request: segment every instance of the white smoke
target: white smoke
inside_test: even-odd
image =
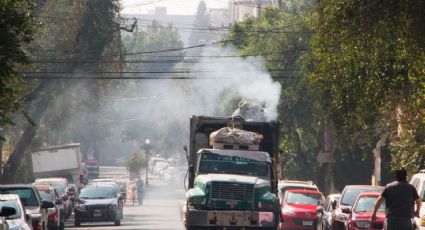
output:
[[[267,120],[275,120],[278,114],[277,109],[280,97],[281,85],[272,79],[270,73],[266,70],[263,58],[259,57],[249,57],[245,58],[237,57],[237,54],[233,48],[229,47],[225,48],[211,48],[205,49],[202,53],[202,58],[198,65],[195,66],[194,70],[195,72],[193,76],[203,77],[210,80],[203,82],[199,82],[197,86],[203,90],[203,95],[211,98],[205,101],[209,101],[212,103],[206,108],[213,108],[222,104],[218,100],[221,98],[219,96],[222,91],[230,89],[234,96],[241,97],[249,101],[258,102],[256,103],[265,105],[264,111]],[[207,116],[212,111],[205,111]],[[231,114],[220,114],[224,116],[228,116]],[[211,58],[214,58],[212,62]]]

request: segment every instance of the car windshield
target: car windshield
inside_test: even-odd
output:
[[[305,193],[300,193],[288,192],[287,196],[286,197],[286,203],[289,204],[293,204],[312,205],[318,205],[323,202],[321,194]]]
[[[6,194],[15,194],[19,196],[21,201],[24,206],[39,206],[39,202],[38,201],[35,193],[33,189],[31,188],[3,188],[3,193]]]
[[[64,195],[66,192],[65,186],[63,182],[59,181],[41,180],[43,181],[37,181],[36,184],[39,184],[50,185],[56,188],[59,194]]]
[[[381,192],[382,190],[383,189],[375,188],[350,188],[345,190],[342,198],[340,203],[344,205],[347,205],[352,206],[357,198],[359,194],[367,192]]]
[[[298,189],[308,190],[317,191],[317,189],[312,187],[310,187],[299,185],[290,185],[288,186],[281,186],[279,189],[279,196],[283,196],[287,190]]]
[[[40,196],[42,200],[46,200],[47,201],[53,202],[52,198],[50,194],[51,193],[48,193],[44,191],[39,191]]]
[[[82,189],[80,194],[80,198],[83,199],[107,199],[114,198],[116,197],[116,193],[115,193],[113,188],[112,187],[108,187],[104,186],[106,187],[87,187]]]
[[[373,212],[374,206],[377,199],[377,197],[371,196],[366,196],[364,197],[360,197],[355,205],[354,209],[353,207],[353,212]],[[385,210],[385,205],[384,203],[379,207],[378,212],[384,212]]]
[[[246,175],[250,175],[264,177],[268,177],[269,173],[269,163],[264,161],[258,161],[251,159],[238,156],[229,156],[211,153],[204,153],[201,158],[200,162],[199,171],[200,174],[216,173],[221,174],[229,174]]]
[[[16,213],[15,214],[8,217],[6,218],[9,219],[16,219],[21,217],[21,211],[19,207],[19,202],[18,204],[17,200],[0,200],[0,207],[11,207],[15,209],[16,211]]]

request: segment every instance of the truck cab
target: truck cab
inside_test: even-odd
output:
[[[269,152],[277,149],[278,131],[277,123],[261,122],[246,122],[242,120],[237,121],[243,122],[254,131],[265,135],[264,141],[258,146],[225,144],[212,146],[205,143],[205,136],[228,125],[229,118],[191,117],[191,149],[188,157],[189,161],[189,189],[186,194],[186,208],[185,221],[186,229],[226,229],[230,228],[243,229],[277,229],[280,209],[277,194],[277,176],[276,172],[277,158],[277,152]],[[194,146],[198,146],[196,153]]]

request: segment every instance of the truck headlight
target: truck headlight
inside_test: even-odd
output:
[[[205,198],[201,197],[191,197],[189,200],[189,204],[194,205],[200,205],[205,204]]]
[[[371,223],[368,221],[355,221],[356,226],[359,228],[371,228]]]

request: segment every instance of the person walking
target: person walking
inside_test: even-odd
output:
[[[412,219],[415,216],[419,216],[419,212],[422,203],[415,188],[406,181],[407,173],[405,169],[395,170],[396,181],[391,183],[387,184],[385,188],[377,200],[375,204],[374,209],[372,215],[372,221],[376,219],[376,213],[380,206],[385,200],[386,224],[386,230],[413,230]],[[416,202],[416,211],[414,208]]]

